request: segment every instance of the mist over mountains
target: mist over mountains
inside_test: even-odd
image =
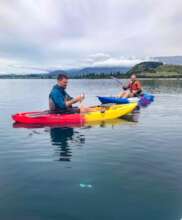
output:
[[[160,57],[156,57],[152,58],[155,60],[153,61],[158,61],[164,63],[164,64],[175,65],[182,65],[182,56],[162,56]]]
[[[36,73],[36,68],[29,67],[29,71],[26,73],[19,71],[19,73],[13,72],[4,72],[0,73],[0,78],[14,78],[12,77],[18,78],[18,76],[22,79],[21,75],[23,75],[28,78],[30,77],[34,77],[36,78],[40,77],[45,78],[56,78],[57,75],[61,73],[66,74],[70,77],[82,77],[90,75],[97,75],[95,76],[101,75],[120,74],[125,74],[129,72],[134,66],[143,62],[162,62],[163,64],[172,65],[182,65],[182,56],[161,56],[157,57],[153,57],[143,60],[139,59],[133,63],[129,61],[127,66],[125,62],[118,62],[117,64],[113,62],[106,65],[99,66],[95,65],[92,64],[92,65],[81,68],[82,67],[78,68],[70,67],[70,69],[58,68],[54,67],[50,69],[40,69],[43,71],[39,72],[40,68],[37,68],[37,72]],[[30,70],[33,69],[33,71]]]
[[[124,74],[128,72],[133,66],[127,66],[129,67],[123,66],[104,66],[102,67],[87,67],[78,69],[76,68],[64,70],[59,69],[61,70],[50,71],[49,74],[52,75],[56,75],[60,73],[68,74],[70,76],[77,76],[93,74],[102,74],[102,73],[106,74],[117,73]],[[165,64],[174,65],[182,65],[182,56],[163,56],[159,57],[153,57],[147,61],[156,61],[161,62]]]
[[[105,74],[117,73],[117,72],[125,74],[125,73],[129,71],[131,67],[124,67],[120,66],[122,67],[89,67],[81,69],[59,70],[55,70],[57,71],[50,72],[50,74],[56,74],[60,72],[65,73],[66,73],[71,76],[87,75],[95,73],[96,74],[100,74],[104,73]]]

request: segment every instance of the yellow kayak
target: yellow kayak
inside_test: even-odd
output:
[[[114,105],[110,106],[106,106],[102,107],[102,106],[97,107],[93,107],[93,111],[88,113],[84,114],[84,117],[86,122],[101,121],[109,120],[119,118],[130,113],[131,112],[136,108],[137,104],[138,103],[130,103],[128,104]]]

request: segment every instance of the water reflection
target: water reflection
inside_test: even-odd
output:
[[[72,146],[76,145],[79,146],[83,145],[85,143],[85,139],[84,135],[80,134],[80,132],[76,131],[73,130],[75,129],[70,127],[66,127],[60,128],[62,127],[58,127],[54,128],[51,128],[50,130],[50,134],[51,142],[53,146],[57,146],[56,153],[60,154],[59,155],[59,160],[62,161],[70,161],[72,156],[72,152],[71,147]]]
[[[76,129],[82,127],[79,125],[74,125],[68,127],[56,126],[48,125],[32,124],[14,123],[12,128],[20,128],[29,129],[30,131],[31,132],[27,135],[30,137],[37,135],[44,135],[48,133],[50,136],[50,141],[51,145],[55,147],[55,154],[56,160],[63,161],[71,161],[72,155],[72,148],[77,146],[78,147],[82,146],[85,142],[85,138],[83,134],[82,135],[79,129]]]
[[[178,93],[182,93],[182,80],[180,79],[146,79],[141,81],[143,85],[145,90],[154,93],[171,93],[175,94]]]
[[[123,116],[123,119],[127,121],[128,122],[138,122],[139,121],[140,113],[140,109],[136,109],[138,110],[134,110],[136,111],[132,113],[127,115]]]
[[[57,126],[55,127],[48,125],[40,125],[26,124],[14,123],[13,126],[15,128],[23,128],[30,129],[30,131],[29,136],[36,135],[45,135],[45,133],[49,133],[50,135],[50,141],[51,145],[55,147],[55,154],[56,160],[67,162],[71,161],[72,155],[73,150],[82,146],[85,145],[86,139],[85,135],[84,134],[85,130],[91,129],[111,127],[122,126],[129,124],[138,122],[139,118],[139,111],[137,111],[133,113],[126,116],[122,119],[117,119],[99,122],[93,122],[87,123],[83,126],[77,125],[66,127]],[[40,129],[42,128],[46,128],[44,130]]]

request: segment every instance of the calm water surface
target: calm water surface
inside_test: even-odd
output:
[[[104,123],[74,128],[52,128],[48,127],[38,128],[26,128],[14,126],[10,116],[16,112],[47,109],[47,99],[49,91],[55,82],[54,80],[0,80],[0,219],[5,220],[55,220],[59,219],[68,220],[137,220],[180,220],[182,216],[182,138],[181,134],[182,128],[182,81],[168,80],[143,81],[145,90],[154,93],[156,97],[155,102],[145,109],[141,109],[140,113],[123,120],[116,120],[109,123]],[[84,105],[98,104],[96,95],[113,95],[119,92],[119,88],[115,82],[110,80],[71,80],[68,90],[73,97],[85,91],[87,98]]]

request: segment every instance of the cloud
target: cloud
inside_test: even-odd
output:
[[[142,2],[138,0],[130,0],[126,1],[114,0],[76,0],[25,0],[1,0],[0,5],[0,58],[16,64],[22,66],[54,67],[54,66],[67,67],[80,66],[87,63],[101,65],[101,63],[118,65],[119,63],[123,63],[121,57],[144,57],[166,55],[181,55],[182,47],[181,41],[182,35],[181,25],[182,15],[182,0],[147,0]],[[135,61],[124,61],[124,64],[127,64]],[[9,72],[4,66],[3,71]],[[0,65],[0,73],[3,70]],[[82,64],[77,62],[83,62]],[[18,71],[16,67],[15,71]]]
[[[82,66],[102,67],[120,67],[118,66],[130,67],[135,65],[141,62],[148,61],[152,59],[147,57],[145,58],[138,58],[132,57],[128,58],[124,57],[116,58],[118,57],[111,57],[111,55],[102,53],[97,53],[95,54],[89,55],[89,58],[85,59],[84,62],[80,61],[81,64],[82,62]]]
[[[119,66],[130,67],[135,65],[141,62],[148,60],[149,59],[127,59],[119,58],[121,59],[117,58],[119,59],[115,58],[109,58],[109,59],[102,61],[98,61],[93,63],[92,66],[99,67],[111,67],[115,66],[115,67]]]
[[[89,58],[94,61],[94,60],[98,61],[102,61],[106,60],[110,58],[110,55],[109,54],[101,53],[95,53],[97,54],[93,54],[89,55]]]

